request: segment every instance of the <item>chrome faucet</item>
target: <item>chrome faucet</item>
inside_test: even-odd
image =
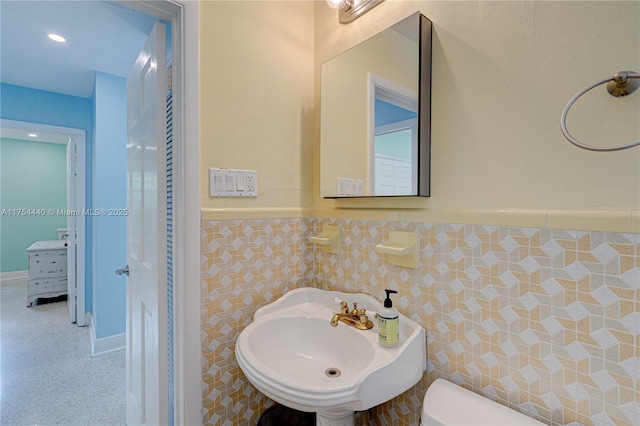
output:
[[[353,310],[349,313],[348,304],[344,301],[340,301],[341,312],[334,315],[333,316],[330,322],[331,326],[336,327],[340,321],[341,322],[361,330],[367,330],[373,328],[373,322],[366,316],[366,309],[362,309],[358,310],[357,303],[353,302]]]

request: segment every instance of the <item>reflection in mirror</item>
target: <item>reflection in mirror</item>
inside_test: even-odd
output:
[[[371,156],[368,163],[372,165],[370,180],[373,184],[373,196],[402,195],[415,195],[417,190],[418,148],[418,116],[417,93],[406,89],[392,82],[370,74],[370,82],[369,93],[374,93],[374,102],[371,108],[374,119],[370,121],[369,135],[372,135],[373,148],[369,150]]]
[[[321,74],[321,195],[326,198],[429,195],[431,43],[431,22],[417,13],[405,19],[322,65]]]

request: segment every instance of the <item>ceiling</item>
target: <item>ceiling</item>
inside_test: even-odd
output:
[[[3,138],[12,139],[23,140],[37,142],[44,142],[62,144],[66,144],[69,140],[69,135],[57,133],[38,131],[23,129],[19,129],[6,127],[2,127],[1,134]]]
[[[5,83],[91,99],[96,71],[126,78],[156,19],[112,1],[91,0],[77,1],[13,1],[1,0],[0,5],[0,80]],[[66,43],[55,43],[46,36],[50,31],[59,34],[67,39]]]

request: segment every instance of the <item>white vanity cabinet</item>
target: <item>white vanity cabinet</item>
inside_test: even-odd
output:
[[[32,306],[33,302],[39,298],[46,298],[55,297],[67,294],[67,250],[66,241],[62,240],[54,240],[50,241],[38,241],[31,245],[27,250],[29,258],[28,283],[27,306]]]

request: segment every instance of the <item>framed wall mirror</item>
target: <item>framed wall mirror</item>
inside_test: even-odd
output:
[[[419,13],[415,13],[323,64],[321,68],[321,155],[320,170],[321,196],[326,198],[430,196],[431,52],[431,22]]]

